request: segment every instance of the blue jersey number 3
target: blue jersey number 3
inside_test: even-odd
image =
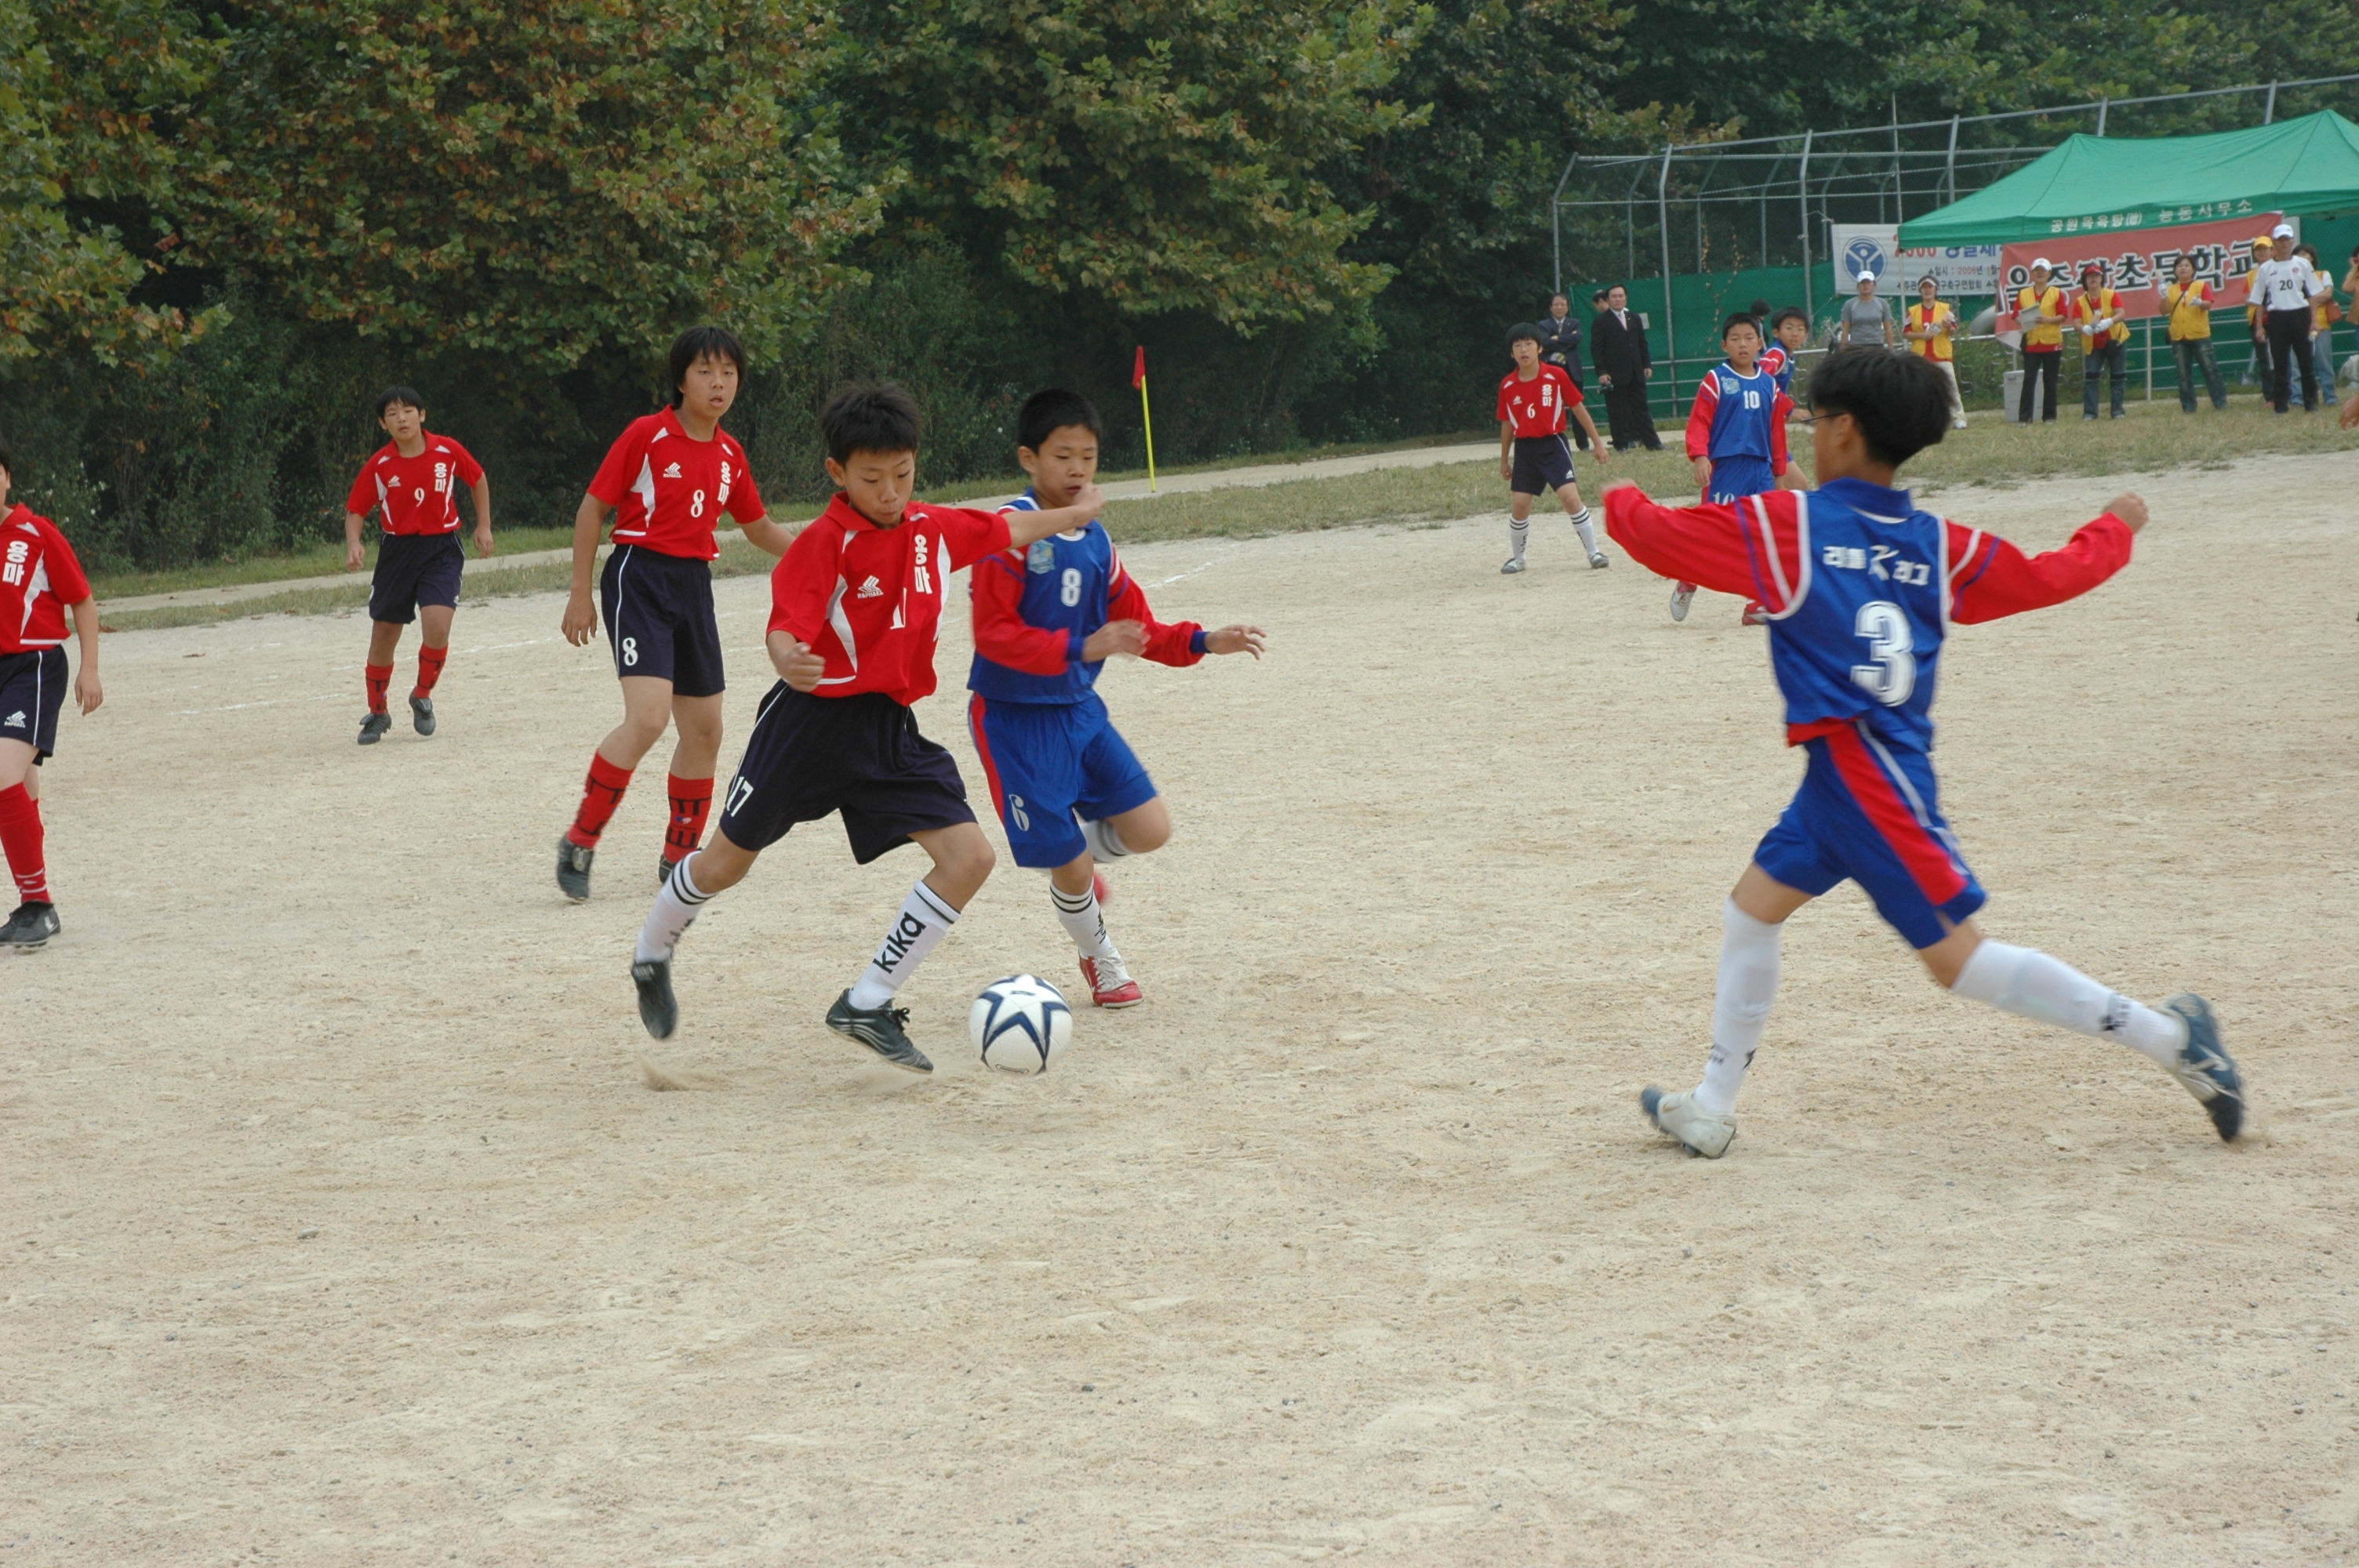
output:
[[[1912,633],[1908,618],[1897,603],[1875,600],[1860,606],[1855,622],[1855,634],[1868,641],[1871,663],[1852,666],[1853,680],[1885,705],[1897,707],[1907,701],[1913,691],[1916,674]]]

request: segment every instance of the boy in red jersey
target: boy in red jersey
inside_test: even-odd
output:
[[[82,663],[72,687],[78,706],[85,716],[100,707],[104,697],[99,674],[99,623],[93,595],[71,546],[53,523],[22,504],[7,504],[15,467],[8,446],[0,439],[0,841],[21,903],[0,930],[0,946],[20,952],[39,948],[61,929],[46,877],[43,824],[38,805],[40,765],[54,752],[57,722],[67,684],[66,611],[71,610]]]
[[[417,734],[430,737],[437,726],[430,697],[448,657],[448,642],[462,579],[463,553],[457,541],[456,484],[467,484],[477,520],[473,538],[480,557],[489,557],[494,549],[488,491],[482,468],[466,449],[454,440],[426,431],[422,398],[413,388],[399,384],[380,395],[378,420],[391,439],[364,463],[349,493],[345,520],[348,571],[364,563],[362,527],[371,511],[381,511],[382,539],[370,597],[371,641],[364,672],[368,705],[357,740],[361,745],[376,744],[392,726],[386,698],[401,632],[415,618],[423,623],[417,680],[408,698]]]
[[[919,732],[910,707],[935,690],[934,654],[949,574],[995,552],[1090,524],[1104,500],[1095,484],[1083,484],[1066,508],[1004,514],[915,503],[911,493],[920,423],[915,403],[897,385],[854,385],[838,394],[821,416],[830,477],[842,488],[824,513],[799,534],[773,573],[767,650],[782,679],[765,698],[709,846],[673,867],[638,935],[632,968],[642,1021],[654,1038],[669,1038],[679,1020],[669,973],[676,943],[706,901],[742,880],[762,852],[795,826],[839,813],[858,864],[914,840],[932,858],[933,867],[913,888],[872,961],[827,1011],[825,1024],[907,1071],[930,1073],[931,1064],[902,1030],[908,1011],[892,1006],[896,993],[950,929],[993,869],[995,854],[975,819],[951,753]]]
[[[1564,436],[1568,411],[1586,431],[1593,453],[1603,464],[1608,451],[1583,404],[1583,395],[1558,367],[1541,363],[1539,330],[1525,323],[1511,330],[1508,346],[1517,367],[1500,381],[1496,412],[1501,432],[1501,474],[1511,486],[1511,556],[1500,569],[1508,576],[1525,571],[1529,511],[1537,493],[1552,490],[1573,522],[1593,569],[1608,567],[1608,558],[1598,549],[1593,525],[1573,477],[1571,450]]]
[[[568,642],[585,647],[597,633],[589,588],[600,535],[609,513],[614,514],[614,544],[600,581],[599,602],[622,691],[625,717],[595,749],[574,821],[558,842],[557,881],[568,900],[587,900],[595,847],[640,762],[671,723],[679,733],[668,779],[670,819],[659,866],[658,881],[699,845],[709,810],[723,724],[723,670],[709,563],[719,554],[716,529],[724,513],[736,520],[745,539],[772,556],[784,555],[791,536],[768,518],[742,448],[718,427],[739,390],[744,351],[732,333],[706,325],[681,333],[669,352],[670,406],[633,422],[611,448],[576,514],[571,590],[561,624]]]

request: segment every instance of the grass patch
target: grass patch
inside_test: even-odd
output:
[[[344,568],[344,546],[339,542],[323,542],[295,551],[168,570],[92,573],[91,579],[98,598],[104,600],[146,595],[342,573]],[[511,527],[495,524],[495,546],[501,555],[513,555],[571,546],[572,527]],[[463,543],[473,537],[470,521],[459,535]],[[353,575],[364,585],[367,568]],[[465,544],[470,558],[473,556],[472,543]]]

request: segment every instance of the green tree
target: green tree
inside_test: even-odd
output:
[[[1318,170],[1408,118],[1386,88],[1417,38],[1421,15],[1405,0],[1151,0],[1119,7],[1084,0],[853,0],[837,13],[843,38],[838,80],[846,133],[871,160],[910,171],[904,210],[914,222],[948,232],[976,259],[992,258],[1020,284],[1141,317],[1195,311],[1233,330],[1327,314],[1381,289],[1386,270],[1339,254],[1368,219],[1338,200]]]
[[[803,332],[844,276],[840,252],[878,220],[883,190],[854,180],[842,162],[815,77],[826,59],[824,15],[815,0],[768,0],[751,5],[710,0],[436,0],[392,8],[362,0],[264,0],[225,24],[220,80],[199,128],[210,163],[184,211],[183,231],[199,259],[275,291],[308,318],[417,345],[513,356],[541,372],[569,368],[609,344],[647,357],[691,318],[721,319],[764,349]]]

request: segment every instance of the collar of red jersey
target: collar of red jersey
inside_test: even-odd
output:
[[[845,492],[839,491],[832,497],[822,515],[846,528],[884,533],[915,521],[925,522],[926,504],[914,499],[906,504],[899,521],[889,526],[874,522],[853,504]]]

